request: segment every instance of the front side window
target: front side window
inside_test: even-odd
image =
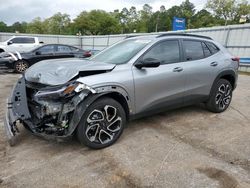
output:
[[[27,44],[31,43],[35,43],[35,39],[34,38],[22,37],[19,37],[11,39],[12,43],[18,43],[16,44],[20,43],[24,44],[27,43]]]
[[[54,53],[54,45],[47,45],[45,46],[44,46],[38,49],[37,51],[38,51],[42,54],[50,54]]]
[[[122,64],[126,63],[140,51],[148,44],[152,41],[151,40],[145,39],[127,39],[129,40],[124,40],[124,41],[117,44],[98,54],[89,60],[98,61],[100,61],[105,63],[118,64]]]
[[[204,58],[204,54],[202,44],[200,41],[198,41],[184,40],[183,43],[184,51],[186,56],[186,60],[189,61],[196,60]]]
[[[179,44],[178,40],[166,40],[168,41],[161,42],[153,47],[143,56],[143,60],[148,59],[154,59],[159,60],[161,64],[175,63],[180,61],[180,55]]]

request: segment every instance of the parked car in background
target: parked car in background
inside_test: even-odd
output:
[[[17,72],[20,73],[24,72],[27,68],[36,63],[40,61],[49,59],[68,58],[83,58],[90,57],[91,55],[90,51],[83,50],[79,48],[67,45],[59,44],[45,44],[47,45],[40,46],[28,52],[18,53],[20,52],[5,52],[0,54],[0,64],[10,69],[14,69],[16,73]]]
[[[27,36],[14,36],[12,37],[6,41],[0,43],[0,53],[3,52],[17,51],[22,52],[29,51],[34,48],[40,45],[43,42],[39,42],[38,38],[37,37]]]
[[[103,148],[111,145],[116,142],[121,135],[128,120],[144,116],[164,110],[203,102],[211,112],[219,113],[225,111],[229,106],[232,99],[232,95],[237,83],[237,72],[239,64],[239,59],[233,56],[220,44],[208,37],[188,34],[162,34],[160,35],[142,36],[127,39],[113,45],[88,60],[68,59],[40,62],[29,68],[17,82],[8,101],[8,105],[5,123],[7,134],[10,144],[14,144],[18,131],[16,122],[20,122],[34,134],[47,138],[61,139],[75,134],[81,143],[91,148]]]

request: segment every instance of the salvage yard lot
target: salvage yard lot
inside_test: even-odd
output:
[[[33,136],[21,127],[20,142],[16,147],[10,147],[6,144],[3,126],[3,121],[6,99],[13,85],[19,76],[18,74],[5,73],[0,75],[0,187],[21,187],[25,188],[32,187],[120,187],[185,187],[189,188],[196,187],[218,187],[223,188],[238,187],[250,187],[250,76],[240,75],[237,88],[234,94],[231,105],[227,111],[220,114],[216,114],[206,111],[202,105],[193,106],[167,112],[130,122],[123,134],[116,144],[108,148],[100,150],[92,150],[82,146],[74,139],[60,143],[52,142]]]

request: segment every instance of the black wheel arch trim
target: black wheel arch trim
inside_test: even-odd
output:
[[[232,86],[234,90],[236,88],[237,76],[236,72],[233,70],[224,70],[218,74],[213,83],[212,86],[211,91],[213,87],[216,82],[220,79],[226,76],[232,76],[234,78],[234,82]],[[231,81],[229,80],[228,80],[229,82]]]
[[[131,106],[128,96],[124,96],[124,92],[123,94],[122,92],[117,90],[117,88],[115,88],[113,86],[104,86],[106,87],[106,91],[103,87],[99,88],[102,92],[94,94],[90,94],[89,96],[80,103],[78,105],[75,109],[75,110],[69,124],[69,129],[65,136],[69,136],[73,134],[73,133],[76,129],[83,115],[89,106],[95,101],[101,97],[108,96],[109,98],[110,94],[114,94],[114,93],[122,95],[127,102],[127,105],[128,109],[124,109],[126,112],[127,118],[129,118],[129,114],[127,114],[131,112]],[[110,88],[110,87],[114,89],[108,90],[107,91],[107,87]],[[116,99],[112,98],[118,102]],[[121,105],[124,107],[122,104]]]

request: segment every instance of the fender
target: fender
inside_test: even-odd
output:
[[[114,86],[104,86],[96,88],[95,89],[96,93],[94,94],[89,94],[82,102],[77,105],[69,124],[69,129],[65,136],[68,136],[72,135],[74,131],[77,127],[83,115],[89,106],[95,101],[99,98],[105,95],[116,92],[117,93],[121,94],[126,100],[129,110],[129,112],[132,112],[131,103],[131,101],[127,93],[124,89],[119,86],[118,86],[112,85]]]
[[[211,92],[214,85],[221,77],[229,75],[233,77],[234,78],[234,82],[233,89],[235,89],[237,84],[236,85],[237,79],[237,73],[236,75],[235,71],[231,70],[223,70],[223,71],[219,73],[213,82],[211,90]]]

